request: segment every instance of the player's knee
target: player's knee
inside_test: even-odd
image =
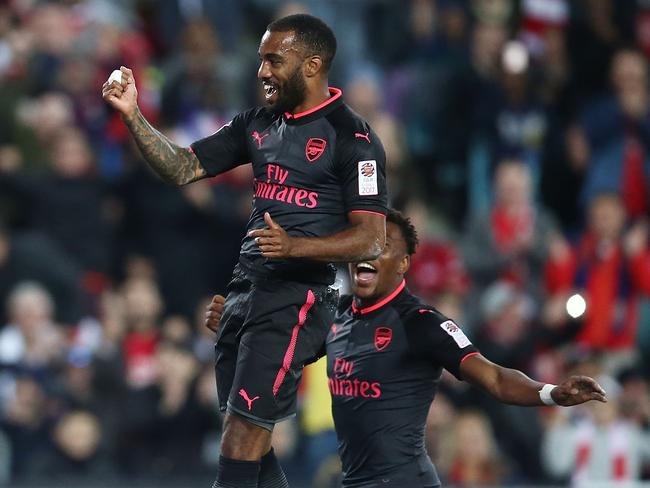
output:
[[[271,435],[270,431],[256,425],[237,415],[230,414],[226,416],[224,424],[224,430],[221,445],[221,455],[230,459],[246,461],[255,461],[260,459],[269,449]]]

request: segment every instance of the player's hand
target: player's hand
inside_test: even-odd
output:
[[[225,302],[225,298],[220,295],[214,295],[211,302],[207,307],[205,317],[205,326],[209,329],[215,333],[218,333],[220,324],[221,316],[222,316]]]
[[[254,238],[264,257],[277,259],[290,257],[291,253],[291,238],[282,227],[273,220],[268,212],[265,212],[264,217],[265,222],[268,227],[267,229],[260,229],[249,232],[249,236]]]
[[[585,376],[571,376],[551,391],[551,396],[558,405],[565,406],[570,406],[582,404],[590,400],[594,400],[606,403],[607,401],[606,393],[602,387],[592,378]]]
[[[109,85],[108,81],[103,84],[102,89],[102,97],[107,103],[123,115],[127,119],[133,117],[137,111],[137,90],[135,84],[135,80],[131,69],[121,66],[120,69],[122,72],[122,82],[112,81]]]

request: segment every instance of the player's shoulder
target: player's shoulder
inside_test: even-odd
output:
[[[471,343],[461,328],[451,319],[443,314],[434,307],[420,303],[419,305],[411,307],[402,315],[402,319],[407,336],[411,337],[413,342],[421,345],[433,346],[446,343],[450,338],[454,340],[460,349],[472,344]]]
[[[243,111],[236,116],[243,120],[248,124],[254,121],[270,122],[277,116],[265,107],[261,106],[256,106]]]
[[[253,107],[238,113],[226,124],[221,128],[218,132],[225,128],[229,128],[241,134],[253,131],[259,131],[266,130],[274,121],[278,116],[266,108],[257,106],[259,107]]]
[[[450,319],[445,316],[434,307],[424,303],[419,297],[408,292],[401,300],[394,305],[403,321],[406,327],[439,326]]]
[[[374,144],[379,143],[379,140],[367,121],[344,103],[334,111],[326,115],[326,119],[334,129],[337,135],[338,142],[364,142],[368,144]]]

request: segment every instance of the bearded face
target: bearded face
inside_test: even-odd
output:
[[[304,49],[296,42],[293,32],[267,32],[263,36],[259,49],[260,65],[258,71],[258,77],[263,85],[265,100],[270,109],[277,113],[294,112],[296,107],[302,104],[306,98],[307,86],[302,67],[305,59]]]
[[[306,83],[300,65],[293,70],[285,81],[272,77],[268,80],[263,81],[266,101],[272,111],[281,114],[285,112],[292,113],[296,107],[304,102],[306,95]]]

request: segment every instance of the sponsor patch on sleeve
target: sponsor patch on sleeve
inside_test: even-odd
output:
[[[360,196],[371,195],[378,195],[377,172],[377,164],[375,160],[358,161],[358,188]]]
[[[453,338],[456,343],[461,349],[471,345],[471,342],[460,328],[453,321],[449,320],[440,324],[440,326],[447,334]]]

